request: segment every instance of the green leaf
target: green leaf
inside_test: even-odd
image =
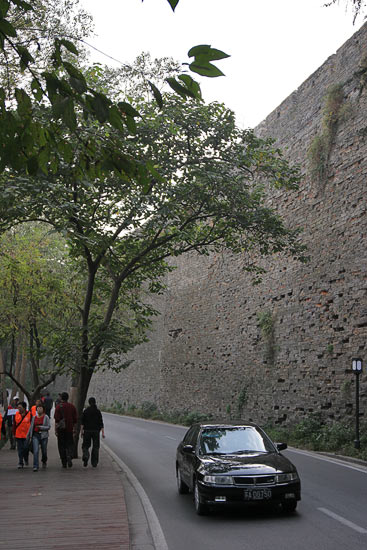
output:
[[[34,96],[37,101],[40,101],[43,95],[43,94],[42,90],[37,80],[35,79],[33,79],[31,84],[31,88]]]
[[[86,92],[87,91],[87,87],[86,82],[74,77],[70,77],[69,80],[71,86],[77,93],[82,94]]]
[[[105,121],[109,119],[109,108],[110,102],[103,94],[95,93],[94,97],[91,99],[90,104],[93,110],[95,115],[100,123],[104,123]]]
[[[147,161],[146,165],[149,171],[153,176],[155,179],[161,183],[165,183],[165,180],[158,171],[157,169],[151,161]]]
[[[52,110],[55,118],[57,119],[61,118],[66,125],[72,130],[75,130],[76,126],[76,115],[74,109],[74,103],[71,97],[66,97],[56,96],[53,103]]]
[[[218,60],[230,57],[229,55],[219,50],[213,48],[209,45],[199,45],[190,49],[188,53],[188,57],[202,57],[203,60],[209,61]]]
[[[70,98],[66,98],[65,105],[65,107],[62,114],[62,119],[67,126],[72,130],[76,130],[75,129],[77,125],[76,119],[76,115],[74,109],[74,103],[72,99]]]
[[[130,132],[134,134],[136,133],[137,127],[136,129],[136,124],[134,118],[130,116],[126,116],[126,124]]]
[[[200,86],[191,76],[184,74],[182,74],[177,77],[185,84],[185,85],[187,89],[191,91],[195,96],[196,98],[201,100],[202,98]]]
[[[60,44],[64,46],[68,51],[76,55],[78,55],[78,51],[74,44],[70,41],[65,39],[61,39],[60,42]]]
[[[168,0],[168,2],[170,5],[173,11],[175,11],[175,9],[177,5],[179,2],[179,0]]]
[[[0,19],[0,33],[1,31],[4,35],[12,37],[16,37],[17,35],[17,33],[15,29],[11,23],[5,19]]]
[[[21,117],[22,116],[28,116],[31,114],[32,110],[32,104],[31,100],[24,90],[17,88],[15,91],[15,95],[18,105],[17,110]]]
[[[114,105],[112,105],[109,111],[109,121],[113,127],[117,129],[118,130],[122,131],[124,128],[119,109]]]
[[[9,10],[10,4],[8,0],[0,0],[0,18],[4,18]]]
[[[134,117],[140,117],[140,113],[129,104],[130,103],[124,102],[120,102],[119,101],[118,106],[122,112],[129,116]]]
[[[81,72],[80,70],[79,70],[71,63],[64,61],[63,63],[64,67],[70,76],[78,79],[85,82],[85,80],[84,76]]]
[[[196,61],[189,65],[190,70],[194,72],[203,76],[212,77],[224,76],[224,73],[217,68],[217,67],[210,63],[200,63]]]
[[[27,2],[23,0],[12,0],[12,3],[23,9],[24,11],[28,11],[33,10],[33,7]]]
[[[27,48],[18,45],[17,48],[18,52],[20,56],[20,63],[21,71],[24,71],[30,63],[34,62],[34,59],[30,53]]]
[[[37,174],[39,166],[38,159],[36,156],[34,156],[28,160],[27,163],[27,169],[29,174],[34,176]]]
[[[164,108],[163,107],[163,99],[161,94],[157,87],[152,83],[153,82],[148,81],[153,93],[155,99],[160,109]]]
[[[170,77],[166,79],[166,80],[171,88],[177,93],[181,96],[185,98],[188,97],[196,98],[195,94],[190,90],[184,86],[177,82],[175,78]]]

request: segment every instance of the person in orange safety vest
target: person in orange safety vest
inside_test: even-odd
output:
[[[31,411],[32,417],[36,416],[37,408],[38,406],[43,404],[41,399],[37,399],[35,403],[36,404],[32,406]]]
[[[18,412],[16,413],[13,425],[13,433],[16,439],[18,455],[19,462],[18,463],[18,469],[22,469],[24,465],[28,466],[28,460],[29,450],[28,446],[26,442],[27,435],[30,428],[32,417],[32,412],[27,410],[27,406],[25,402],[20,402],[18,405]]]

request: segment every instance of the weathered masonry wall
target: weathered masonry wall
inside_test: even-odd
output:
[[[367,28],[366,24],[270,115],[256,130],[261,136],[273,136],[292,161],[300,163],[303,173],[302,183],[297,193],[278,192],[268,199],[288,221],[291,226],[302,226],[312,260],[306,266],[276,257],[265,263],[269,271],[259,286],[253,287],[249,276],[241,270],[245,259],[228,255],[214,255],[205,259],[193,255],[179,260],[175,271],[168,276],[168,292],[156,304],[162,313],[155,323],[150,342],[136,349],[133,354],[135,362],[121,374],[95,375],[91,390],[103,404],[117,401],[123,404],[155,403],[161,410],[209,412],[223,416],[231,414],[262,422],[269,420],[280,423],[296,420],[312,412],[321,412],[327,417],[339,419],[352,414],[354,405],[354,378],[351,372],[351,358],[358,356],[367,361],[367,89]],[[367,411],[367,371],[361,378],[361,411]],[[327,94],[329,98],[327,113],[324,108]]]

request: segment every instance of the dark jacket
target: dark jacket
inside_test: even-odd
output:
[[[88,407],[83,411],[81,423],[85,431],[100,431],[104,427],[103,422],[101,411],[97,407],[92,405]]]
[[[54,417],[56,424],[63,418],[65,419],[65,432],[73,432],[73,428],[77,421],[77,413],[76,409],[74,405],[70,403],[62,401],[56,408],[55,412]]]

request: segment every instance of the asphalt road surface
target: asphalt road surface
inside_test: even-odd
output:
[[[363,550],[367,548],[367,467],[337,461],[296,450],[288,450],[283,453],[297,466],[302,481],[302,500],[298,505],[297,512],[288,516],[278,511],[256,510],[241,510],[215,511],[208,516],[200,517],[195,514],[191,495],[179,495],[176,489],[175,468],[175,454],[177,446],[188,428],[104,413],[106,437],[105,442],[130,468],[147,494],[161,525],[169,550],[268,550],[273,548],[295,550]]]

